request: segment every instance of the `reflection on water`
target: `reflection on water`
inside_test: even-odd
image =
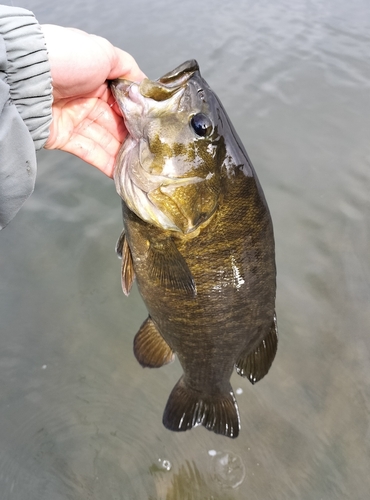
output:
[[[222,464],[222,458],[219,464],[222,470],[217,472],[216,475],[211,472],[206,473],[202,473],[194,462],[185,461],[171,477],[163,474],[158,474],[158,471],[151,471],[154,477],[156,482],[157,497],[149,497],[150,499],[169,500],[191,500],[195,498],[205,500],[233,500],[235,497],[232,492],[227,491],[224,481],[222,481],[225,470],[225,464]],[[220,480],[215,482],[215,475]]]
[[[46,152],[40,153],[37,190],[10,226],[0,233],[0,500],[35,500],[238,499],[364,500],[370,489],[370,305],[369,222],[370,150],[370,65],[369,61],[370,5],[366,0],[234,2],[232,10],[226,2],[217,1],[212,5],[188,0],[175,4],[167,0],[118,3],[108,0],[103,11],[99,2],[78,0],[68,9],[36,0],[26,0],[21,4],[34,10],[40,21],[71,25],[101,34],[135,55],[145,72],[153,79],[193,56],[199,61],[203,75],[220,96],[256,167],[273,215],[277,247],[280,346],[270,374],[254,387],[235,374],[232,383],[238,390],[242,435],[232,443],[201,428],[178,434],[167,431],[160,422],[167,397],[182,371],[178,363],[148,373],[139,366],[132,353],[132,340],[146,313],[135,286],[128,299],[120,289],[120,266],[113,249],[121,230],[120,202],[112,182],[67,154]]]

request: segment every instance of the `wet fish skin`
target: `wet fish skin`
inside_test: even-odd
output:
[[[142,88],[146,99],[164,101],[179,87],[195,86],[202,90],[203,98],[195,112],[204,110],[210,113],[214,128],[212,159],[207,159],[207,169],[212,168],[214,183],[209,190],[212,194],[205,205],[203,220],[197,221],[190,205],[182,209],[181,204],[197,198],[197,191],[202,181],[191,184],[192,196],[180,192],[176,199],[176,188],[173,197],[181,207],[183,217],[176,214],[177,208],[170,207],[168,219],[175,222],[176,229],[161,227],[157,221],[148,222],[142,219],[134,204],[123,195],[122,207],[125,232],[119,248],[124,249],[126,268],[123,272],[124,289],[128,293],[135,275],[142,298],[148,308],[149,318],[143,324],[134,340],[134,352],[142,366],[158,367],[171,361],[175,352],[185,372],[170,394],[163,416],[164,426],[175,431],[184,431],[200,424],[217,433],[234,438],[239,434],[240,422],[238,409],[229,379],[235,366],[238,373],[255,383],[267,373],[275,356],[277,345],[277,333],[275,309],[276,275],[272,222],[265,198],[250,160],[221,103],[200,75],[195,61],[186,63],[156,82],[146,82]],[[205,179],[210,172],[198,171],[197,175]],[[190,169],[182,174],[194,177],[194,170]],[[120,188],[120,178],[115,182]]]

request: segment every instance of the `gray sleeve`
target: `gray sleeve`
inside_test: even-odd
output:
[[[24,9],[0,5],[0,229],[7,225],[33,191],[36,177],[36,150],[42,148],[48,137],[51,120],[52,91],[50,67],[45,43],[41,29],[32,13]]]

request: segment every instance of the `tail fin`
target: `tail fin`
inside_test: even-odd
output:
[[[163,423],[166,428],[173,431],[185,431],[199,425],[202,425],[213,432],[233,438],[238,437],[240,426],[240,422],[238,409],[231,385],[229,385],[229,390],[219,394],[213,394],[207,395],[194,390],[187,386],[182,376],[170,394],[163,416]]]

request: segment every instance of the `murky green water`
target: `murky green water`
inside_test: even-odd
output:
[[[182,372],[178,362],[159,370],[143,370],[132,356],[132,338],[147,314],[135,287],[128,300],[120,289],[120,264],[113,250],[121,228],[120,203],[112,182],[70,155],[43,151],[39,156],[39,172],[36,192],[11,224],[0,235],[0,488],[2,500],[246,500],[301,500],[368,499],[370,486],[370,228],[370,3],[366,0],[247,1],[181,2],[137,0],[133,2],[78,0],[68,6],[32,0],[16,2],[34,11],[40,21],[74,26],[102,35],[133,54],[146,73],[154,79],[189,58],[197,58],[203,74],[223,102],[259,174],[274,220],[277,248],[280,349],[269,375],[254,387],[236,374],[233,378],[241,413],[242,432],[235,442],[198,428],[180,435],[165,430],[160,422],[168,394]]]

